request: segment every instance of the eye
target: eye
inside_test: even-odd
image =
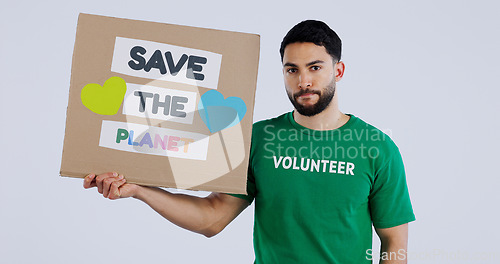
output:
[[[292,74],[298,71],[297,70],[296,68],[288,68],[286,71],[287,73]]]
[[[321,67],[316,65],[315,65],[311,67],[311,70],[316,71],[321,69]]]

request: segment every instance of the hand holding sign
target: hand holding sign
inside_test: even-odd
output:
[[[126,198],[131,197],[136,195],[141,187],[138,185],[127,183],[123,175],[119,174],[115,172],[110,172],[97,175],[93,174],[88,174],[84,179],[83,185],[85,189],[97,187],[98,192],[106,198],[113,200],[120,198]]]

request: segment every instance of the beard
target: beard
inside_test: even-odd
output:
[[[332,99],[335,95],[336,85],[333,80],[323,91],[314,91],[309,89],[301,90],[293,95],[287,91],[288,96],[295,109],[302,115],[307,116],[313,116],[318,114],[325,110],[329,105],[331,103]],[[297,98],[302,95],[309,93],[317,94],[319,97],[318,101],[313,105],[305,106],[297,102]]]

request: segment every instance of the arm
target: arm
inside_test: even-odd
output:
[[[127,183],[123,176],[115,173],[106,173],[96,176],[92,174],[86,176],[84,180],[84,187],[87,188],[97,187],[99,192],[105,197],[112,200],[120,198],[132,197],[140,200],[144,202],[165,218],[178,226],[209,237],[216,235],[221,231],[250,204],[247,201],[230,195],[219,193],[213,193],[204,198],[196,197],[183,194],[173,194],[159,188],[141,186]]]
[[[381,241],[380,264],[407,264],[407,252],[408,230],[408,223],[401,225],[389,228],[375,228],[376,232],[379,237]]]
[[[249,205],[247,201],[230,195],[219,193],[213,193],[206,197],[202,198],[181,194],[173,194],[159,188],[141,187],[134,197],[144,202],[161,215],[173,223],[181,227],[206,236],[211,237],[217,234],[221,231]]]

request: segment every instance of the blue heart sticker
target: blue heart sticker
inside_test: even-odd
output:
[[[240,97],[229,97],[225,99],[221,93],[215,90],[209,90],[202,95],[198,105],[198,111],[201,118],[211,132],[214,133],[233,126],[239,123],[243,118],[247,110],[245,103]]]

